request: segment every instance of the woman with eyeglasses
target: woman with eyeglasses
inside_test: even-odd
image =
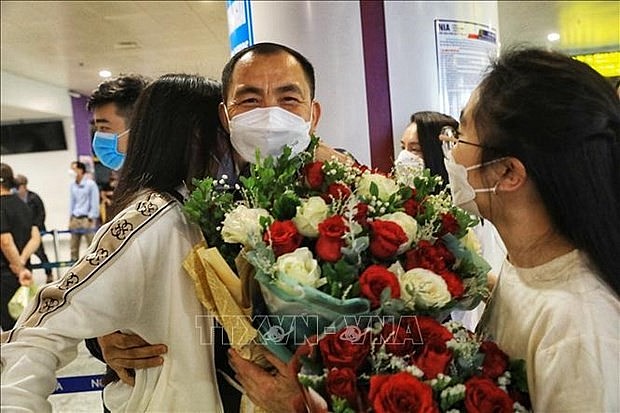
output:
[[[585,64],[558,53],[534,49],[508,51],[498,59],[472,95],[462,115],[459,136],[446,161],[455,203],[491,221],[497,228],[508,250],[508,255],[480,325],[511,357],[525,359],[534,412],[620,412],[618,384],[620,380],[620,259],[620,101],[608,81]]]

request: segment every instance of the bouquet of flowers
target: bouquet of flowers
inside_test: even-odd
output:
[[[349,325],[336,332],[316,338],[298,352],[306,355],[302,360],[303,366],[298,376],[305,389],[306,398],[313,412],[351,413],[356,412],[398,413],[403,412],[523,412],[530,408],[524,362],[512,360],[492,342],[481,340],[467,330],[459,322],[452,321],[441,324],[432,318],[424,316],[405,316],[395,321],[376,318],[374,323],[363,329],[356,325]]]
[[[188,215],[201,225],[209,247],[217,248],[223,259],[241,278],[239,308],[246,309],[260,341],[284,360],[288,360],[305,339],[351,323],[351,317],[425,315],[443,321],[453,309],[473,309],[487,293],[486,278],[490,267],[477,253],[470,229],[477,221],[466,212],[452,205],[450,194],[437,188],[441,178],[421,170],[407,176],[387,175],[353,163],[313,159],[318,139],[313,138],[308,150],[292,157],[289,147],[278,157],[257,158],[248,175],[234,185],[228,184],[226,177],[196,181],[196,188],[184,206]],[[212,282],[207,276],[201,283]]]

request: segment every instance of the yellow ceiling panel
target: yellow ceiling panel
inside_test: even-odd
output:
[[[602,75],[606,77],[616,77],[620,76],[620,52],[616,51],[617,52],[600,53],[572,56],[576,59],[585,63],[586,63],[597,71]]]
[[[620,50],[620,1],[595,1],[589,2],[577,1],[575,2],[561,2],[563,6],[559,8],[558,19],[561,38],[560,42],[563,49],[576,50]]]

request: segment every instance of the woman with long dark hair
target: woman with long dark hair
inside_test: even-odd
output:
[[[482,331],[489,333],[510,356],[525,359],[534,411],[612,412],[620,410],[618,386],[620,366],[620,261],[617,254],[620,249],[620,102],[611,85],[589,66],[562,54],[534,49],[515,50],[502,54],[473,94],[462,115],[459,138],[446,162],[455,203],[490,220],[497,228],[507,248],[508,255],[481,323]]]
[[[448,177],[443,160],[444,156],[442,148],[442,142],[439,138],[443,128],[448,126],[456,130],[458,127],[458,122],[450,116],[438,112],[428,111],[420,111],[411,115],[410,119],[410,123],[405,130],[401,138],[401,146],[403,151],[399,155],[399,159],[405,159],[404,154],[404,150],[412,154],[423,161],[423,166],[429,169],[432,175],[442,176],[444,187],[448,182]]]
[[[35,411],[50,411],[46,398],[55,388],[55,371],[76,358],[78,343],[84,338],[101,336],[117,331],[140,335],[149,343],[166,343],[168,350],[160,367],[136,370],[135,387],[118,381],[106,386],[104,393],[105,404],[111,411],[190,411],[221,412],[222,408],[216,382],[212,343],[205,341],[212,330],[212,321],[196,297],[192,281],[184,272],[182,264],[192,247],[203,240],[199,227],[189,222],[183,214],[181,200],[193,178],[216,174],[229,155],[229,142],[220,127],[217,110],[221,97],[220,84],[195,75],[172,74],[161,77],[146,87],[136,105],[131,124],[128,151],[115,194],[116,217],[98,231],[87,252],[62,279],[41,289],[36,296],[35,303],[22,315],[15,328],[2,336],[2,406],[9,408],[23,407]]]

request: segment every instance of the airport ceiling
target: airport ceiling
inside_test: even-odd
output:
[[[86,95],[102,80],[97,73],[102,69],[109,69],[113,74],[134,72],[153,77],[169,72],[199,73],[208,77],[219,79],[221,69],[229,56],[228,32],[225,1],[15,1],[1,0],[1,70],[9,73],[55,85]],[[499,26],[502,45],[518,42],[550,47],[572,53],[616,50],[620,49],[620,1],[507,1],[499,0]],[[14,113],[3,107],[2,120],[26,118],[28,113]],[[560,40],[552,45],[546,38],[553,31],[560,33]]]

